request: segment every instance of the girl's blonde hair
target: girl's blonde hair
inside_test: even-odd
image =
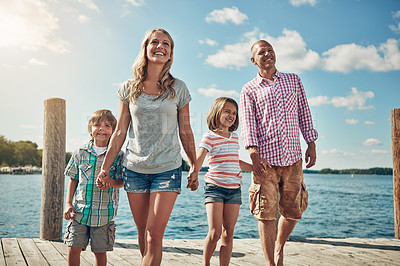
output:
[[[164,99],[168,97],[169,99],[173,99],[175,96],[175,91],[172,87],[176,79],[170,74],[170,69],[172,65],[173,59],[173,54],[174,42],[171,36],[166,30],[160,28],[149,31],[146,33],[141,46],[141,50],[135,60],[133,64],[131,69],[132,77],[128,82],[129,90],[129,97],[132,101],[136,101],[143,91],[143,82],[145,81],[147,74],[148,61],[147,54],[147,47],[153,33],[157,32],[161,32],[165,34],[168,38],[170,42],[170,46],[171,50],[170,58],[165,64],[160,74],[160,78],[158,84],[161,90],[160,95],[156,99],[156,100],[160,98],[164,95]]]
[[[238,111],[238,105],[236,101],[234,99],[226,97],[218,97],[214,102],[211,107],[207,116],[207,120],[208,128],[212,131],[216,131],[219,127],[221,114],[226,102],[228,102],[232,104],[236,107],[236,110]],[[239,117],[237,112],[235,122],[233,124],[229,129],[230,132],[237,130],[239,123]]]
[[[117,121],[116,119],[110,110],[104,109],[99,110],[95,111],[89,119],[88,124],[88,130],[91,137],[93,137],[92,134],[92,126],[97,123],[99,123],[103,121],[106,121],[110,123],[112,127],[112,131],[114,132],[116,125]]]

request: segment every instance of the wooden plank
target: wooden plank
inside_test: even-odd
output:
[[[85,251],[82,251],[81,254],[81,259],[85,260],[89,263],[93,265],[95,265],[95,258],[94,253],[90,251],[90,246],[88,246]]]
[[[233,246],[233,250],[232,255],[231,262],[235,263],[239,265],[265,265],[266,263],[262,250],[261,244],[259,239],[234,239]]]
[[[59,266],[62,265],[67,265],[67,259],[65,259],[51,243],[50,241],[43,240],[34,238],[33,240],[47,261],[49,265]]]
[[[6,265],[27,265],[24,258],[19,246],[16,238],[3,238],[2,241],[4,256]]]
[[[22,239],[18,239],[18,243],[23,254],[25,258],[26,263],[29,265],[49,265],[37,246],[34,242],[33,239],[24,238]]]
[[[6,266],[6,264],[4,256],[4,252],[3,248],[2,239],[0,239],[0,266]]]
[[[179,240],[164,239],[163,244],[163,256],[162,265],[200,265],[202,262],[202,252],[201,252],[194,248],[193,243],[188,246],[186,241]],[[189,239],[188,242],[192,242]]]
[[[65,244],[61,242],[56,241],[52,241],[51,243],[65,259],[68,261],[68,246]],[[81,255],[80,261],[80,265],[83,266],[92,266],[95,264],[88,261],[83,257]]]
[[[132,266],[132,262],[131,264],[129,261],[115,253],[114,251],[110,251],[108,252],[107,253],[107,264],[109,265],[122,266],[126,265],[127,266]],[[115,246],[114,249],[115,251]]]
[[[130,263],[130,265],[138,266],[141,265],[141,261],[142,259],[137,242],[137,240],[131,240],[123,239],[121,240],[117,240],[114,245],[114,253]]]
[[[400,265],[400,240],[386,239],[366,239],[350,238],[348,239],[310,239],[287,241],[284,252],[284,265],[387,265]],[[48,264],[57,266],[66,265],[68,250],[67,246],[60,242],[45,241],[38,239],[10,239],[1,239],[0,250],[4,259],[3,265],[44,265]],[[164,240],[163,266],[176,265],[200,265],[202,261],[203,244],[205,240],[199,239],[176,239],[174,240]],[[258,239],[235,239],[231,261],[231,265],[249,266],[254,265],[265,265],[265,259]],[[124,239],[116,241],[113,252],[107,252],[108,265],[140,265],[141,257],[137,240]],[[94,265],[95,258],[89,247],[87,251],[81,252],[81,265]],[[211,261],[212,265],[218,265],[220,260],[216,251]]]

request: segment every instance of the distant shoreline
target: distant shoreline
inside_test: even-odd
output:
[[[352,174],[361,175],[393,175],[393,170],[392,168],[388,168],[374,167],[375,168],[363,169],[348,169],[338,170],[334,169],[326,168],[319,170],[315,170],[303,169],[303,173],[310,174],[347,174],[354,175]]]
[[[343,169],[341,170],[326,168],[319,170],[315,170],[303,169],[303,173],[306,174],[332,174],[353,175],[393,175],[393,169],[391,168],[375,167],[374,168],[364,169]],[[199,172],[205,173],[208,171],[208,167],[202,167],[201,171]]]
[[[393,168],[389,168],[373,167],[375,168],[363,169],[345,169],[341,170],[326,168],[319,170],[315,170],[303,169],[303,174],[333,174],[338,175],[336,174],[343,175],[393,175]],[[22,166],[18,167],[0,167],[0,174],[41,174],[41,168],[33,166]],[[209,167],[202,167],[200,173],[207,173]]]

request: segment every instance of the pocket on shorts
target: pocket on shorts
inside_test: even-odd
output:
[[[250,186],[249,191],[249,202],[250,210],[253,215],[256,215],[260,213],[261,209],[261,205],[260,198],[261,198],[260,194],[261,188],[261,184],[256,184],[252,183]]]
[[[302,192],[301,203],[301,211],[303,212],[307,209],[308,205],[308,193],[306,189],[306,186],[303,182],[302,185],[302,190],[301,194]]]
[[[115,235],[116,225],[117,224],[113,223],[109,225],[107,231],[108,229],[107,233],[108,237],[108,245],[111,247],[113,247],[115,240]]]
[[[72,240],[70,238],[71,232],[72,220],[68,222],[65,232],[64,237],[64,243],[67,244],[69,243],[67,242]]]

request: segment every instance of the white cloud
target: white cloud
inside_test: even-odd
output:
[[[45,62],[41,60],[39,60],[35,58],[31,58],[28,62],[29,65],[38,66],[46,66],[49,65]]]
[[[359,120],[353,119],[347,119],[344,121],[348,124],[353,125],[358,124]]]
[[[353,70],[367,69],[373,71],[383,71],[400,70],[400,61],[399,40],[389,39],[378,47],[371,45],[364,47],[353,43],[351,44],[347,44],[339,45],[323,53],[323,69],[330,71],[335,71],[344,73],[348,73]]]
[[[297,6],[309,4],[312,6],[314,6],[316,4],[317,0],[289,0],[290,4],[294,6]]]
[[[250,52],[249,50],[253,42],[253,41],[250,42],[233,44],[231,45],[226,45],[214,55],[209,55],[206,60],[206,64],[207,63],[217,68],[226,68],[237,69],[247,66],[250,61]]]
[[[206,40],[199,40],[199,43],[202,44],[206,44],[210,46],[217,46],[218,44],[219,43],[214,40],[212,40],[208,38],[204,39]]]
[[[353,157],[357,154],[348,152],[337,150],[339,149],[334,148],[330,150],[323,150],[322,149],[321,154],[325,156],[342,157]]]
[[[204,88],[199,88],[198,91],[201,94],[206,96],[207,97],[213,98],[225,96],[226,97],[239,97],[239,93],[237,91],[233,90],[227,90],[229,91],[217,89],[214,87],[216,87],[215,85],[211,85],[210,87],[206,89]]]
[[[322,53],[322,56],[312,50],[307,48],[307,44],[302,37],[297,31],[286,29],[282,30],[282,35],[275,38],[256,29],[254,31],[245,33],[237,43],[228,44],[214,54],[208,56],[205,62],[218,68],[223,68],[238,69],[250,65],[250,48],[254,42],[260,39],[268,40],[273,46],[277,55],[277,68],[282,71],[289,72],[300,72],[320,68],[327,71],[335,72],[348,73],[354,70],[359,70],[364,69],[377,72],[400,70],[400,59],[399,40],[394,39],[390,39],[378,46],[371,45],[367,46],[358,45],[354,43],[350,44],[340,44]]]
[[[312,106],[319,106],[329,104],[331,104],[331,100],[326,96],[315,96],[317,97],[309,98],[308,101],[309,105]]]
[[[331,101],[332,101],[332,104],[336,107],[346,107],[349,111],[356,110],[362,110],[373,109],[374,107],[373,105],[365,106],[366,100],[369,99],[374,98],[374,93],[370,91],[365,92],[361,92],[359,91],[354,87],[353,86],[351,95],[350,95],[346,97],[333,97]]]
[[[45,2],[38,0],[22,0],[20,1],[3,1],[0,7],[0,48],[16,48],[26,50],[31,50],[35,51],[41,49],[48,49],[56,53],[65,53],[69,52],[68,47],[68,42],[58,37],[56,33],[59,28],[59,20],[50,10],[48,6]]]
[[[90,21],[90,18],[82,14],[78,16],[78,21],[83,24],[84,23],[86,23]]]
[[[374,94],[372,91],[362,92],[357,90],[357,88],[353,87],[349,96],[343,97],[334,97],[330,98],[326,96],[319,96],[309,99],[309,106],[318,106],[331,104],[335,107],[344,107],[351,111],[358,110],[366,110],[376,108],[372,105],[366,106],[366,100],[374,98]]]
[[[78,2],[82,4],[87,8],[94,11],[99,12],[100,12],[100,10],[96,4],[91,0],[77,0]]]
[[[374,146],[381,145],[382,143],[379,139],[375,138],[370,138],[366,140],[362,143],[365,146]]]
[[[395,24],[389,25],[389,28],[397,34],[400,34],[400,21],[399,23],[400,15],[400,10],[399,10],[395,12],[394,11],[392,16],[395,22]]]
[[[145,0],[125,0],[126,2],[132,5],[137,7],[145,5]]]
[[[365,121],[364,124],[367,125],[373,125],[376,123],[372,121]]]
[[[389,28],[393,31],[398,34],[400,33],[400,23],[398,23],[396,24],[398,25],[394,24],[389,25]]]
[[[364,151],[360,151],[360,153],[365,154],[374,154],[372,155],[379,154],[390,154],[391,152],[391,151],[376,149],[371,149],[373,150]]]
[[[242,41],[234,44],[228,44],[226,45],[214,55],[209,55],[205,62],[218,68],[226,68],[237,69],[249,65],[250,61],[250,48],[254,42],[260,39],[266,39],[272,44],[277,54],[277,66],[279,70],[293,72],[303,72],[301,71],[312,69],[319,65],[320,61],[320,57],[316,52],[306,49],[306,44],[298,32],[285,29],[283,31],[283,35],[277,38],[272,37],[265,33],[260,32],[256,28],[254,31],[245,33],[242,38]]]
[[[277,68],[283,71],[294,72],[301,72],[306,70],[310,70],[320,65],[320,56],[315,52],[306,48],[306,44],[301,35],[296,31],[292,30],[284,29],[283,34],[277,38],[270,37],[268,38],[272,44],[277,54]]]
[[[231,22],[237,25],[243,24],[245,20],[249,19],[248,18],[246,14],[240,12],[237,7],[234,7],[230,8],[224,8],[220,10],[215,10],[210,13],[209,13],[205,19],[207,23],[215,22],[225,24],[230,21]]]

